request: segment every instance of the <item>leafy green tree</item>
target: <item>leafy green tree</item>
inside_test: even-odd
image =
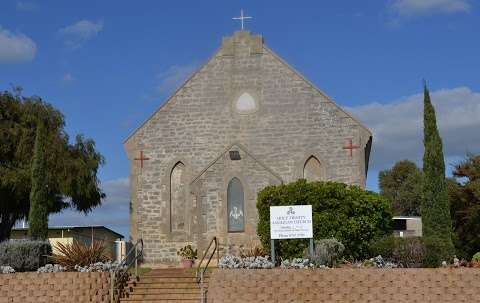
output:
[[[427,249],[425,264],[429,266],[438,266],[444,260],[450,260],[454,253],[454,248],[452,240],[452,226],[450,214],[450,207],[445,175],[445,168],[442,141],[437,128],[435,111],[431,101],[427,86],[425,84],[424,91],[424,145],[423,172],[425,177],[423,185],[422,215],[423,229],[423,233]]]
[[[15,95],[9,92],[2,92],[0,96],[0,241],[9,238],[11,230],[15,223],[29,217],[32,167],[38,121],[43,121],[45,128],[45,150],[48,207],[48,213],[55,213],[69,207],[87,213],[100,204],[105,195],[101,190],[97,174],[99,167],[104,164],[104,158],[95,148],[95,142],[78,134],[72,144],[64,129],[65,124],[63,115],[49,104],[43,101],[38,97],[23,97],[19,94]]]
[[[455,234],[455,243],[457,255],[463,258],[470,260],[473,255],[480,251],[480,155],[467,155],[467,158],[456,166],[453,171],[453,175],[456,179],[450,179],[448,183],[451,205],[451,211]]]
[[[384,170],[379,173],[379,180],[380,194],[388,199],[392,204],[393,211],[394,215],[415,216],[419,216],[421,212],[422,193],[423,175],[422,171],[416,166],[416,164],[408,160],[403,160],[395,163],[395,165],[390,169]]]
[[[42,122],[39,122],[37,126],[32,168],[30,200],[29,219],[29,234],[32,239],[38,239],[43,240],[47,238],[48,234],[48,191],[47,193],[48,185],[46,177],[46,159],[45,148],[46,139],[45,128]]]
[[[447,187],[449,195],[450,209],[454,232],[452,238],[455,248],[456,256],[469,260],[475,253],[480,252],[480,155],[469,154],[463,162],[455,166],[453,173],[453,178],[447,178]],[[392,202],[394,214],[399,215],[415,215],[420,214],[420,205],[422,198],[422,193],[423,173],[411,162],[406,160],[397,162],[391,169],[383,171],[379,174],[380,193]]]

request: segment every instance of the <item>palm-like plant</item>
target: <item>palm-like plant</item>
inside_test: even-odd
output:
[[[106,262],[109,258],[105,254],[105,250],[106,248],[103,242],[99,241],[93,241],[91,245],[87,245],[79,241],[74,240],[72,243],[62,244],[64,243],[58,243],[54,246],[57,253],[54,253],[51,258],[54,263],[59,264],[63,266],[68,270],[74,269],[76,265],[83,266],[87,266],[99,262]]]
[[[269,252],[259,245],[253,245],[247,248],[241,248],[240,251],[240,255],[242,258],[251,257],[261,257],[268,256],[269,254]]]

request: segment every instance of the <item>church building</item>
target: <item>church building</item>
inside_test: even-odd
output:
[[[218,51],[209,59],[168,99],[139,127],[124,142],[130,163],[131,214],[131,240],[144,239],[145,263],[153,266],[178,262],[177,250],[190,243],[198,249],[200,256],[214,235],[218,238],[224,252],[233,252],[258,240],[256,229],[258,217],[256,206],[257,193],[267,186],[292,182],[302,178],[309,180],[330,180],[365,187],[372,137],[369,130],[265,45],[263,37],[243,30],[224,38]]]

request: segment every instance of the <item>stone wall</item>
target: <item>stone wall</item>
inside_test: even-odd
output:
[[[89,273],[65,272],[63,273],[26,273],[0,274],[0,303],[38,303],[36,302],[61,303],[106,302],[110,301],[109,293],[110,285],[110,273]]]
[[[416,302],[420,303],[429,302],[441,303],[452,302],[478,302],[480,290],[480,269],[463,268],[459,269],[326,269],[304,270],[284,270],[280,269],[264,270],[215,270],[209,282],[208,303],[215,303],[227,302],[231,303],[292,302],[353,302],[357,303],[370,302],[393,302],[397,303]]]

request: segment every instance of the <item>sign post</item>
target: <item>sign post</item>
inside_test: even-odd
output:
[[[275,252],[274,241],[282,239],[297,239],[306,238],[310,239],[309,251],[311,256],[313,253],[313,236],[312,213],[312,205],[293,205],[291,206],[270,206],[270,224],[271,246],[271,254],[272,262],[275,262]]]
[[[273,239],[271,239],[271,259],[274,265],[275,265],[275,240]]]

